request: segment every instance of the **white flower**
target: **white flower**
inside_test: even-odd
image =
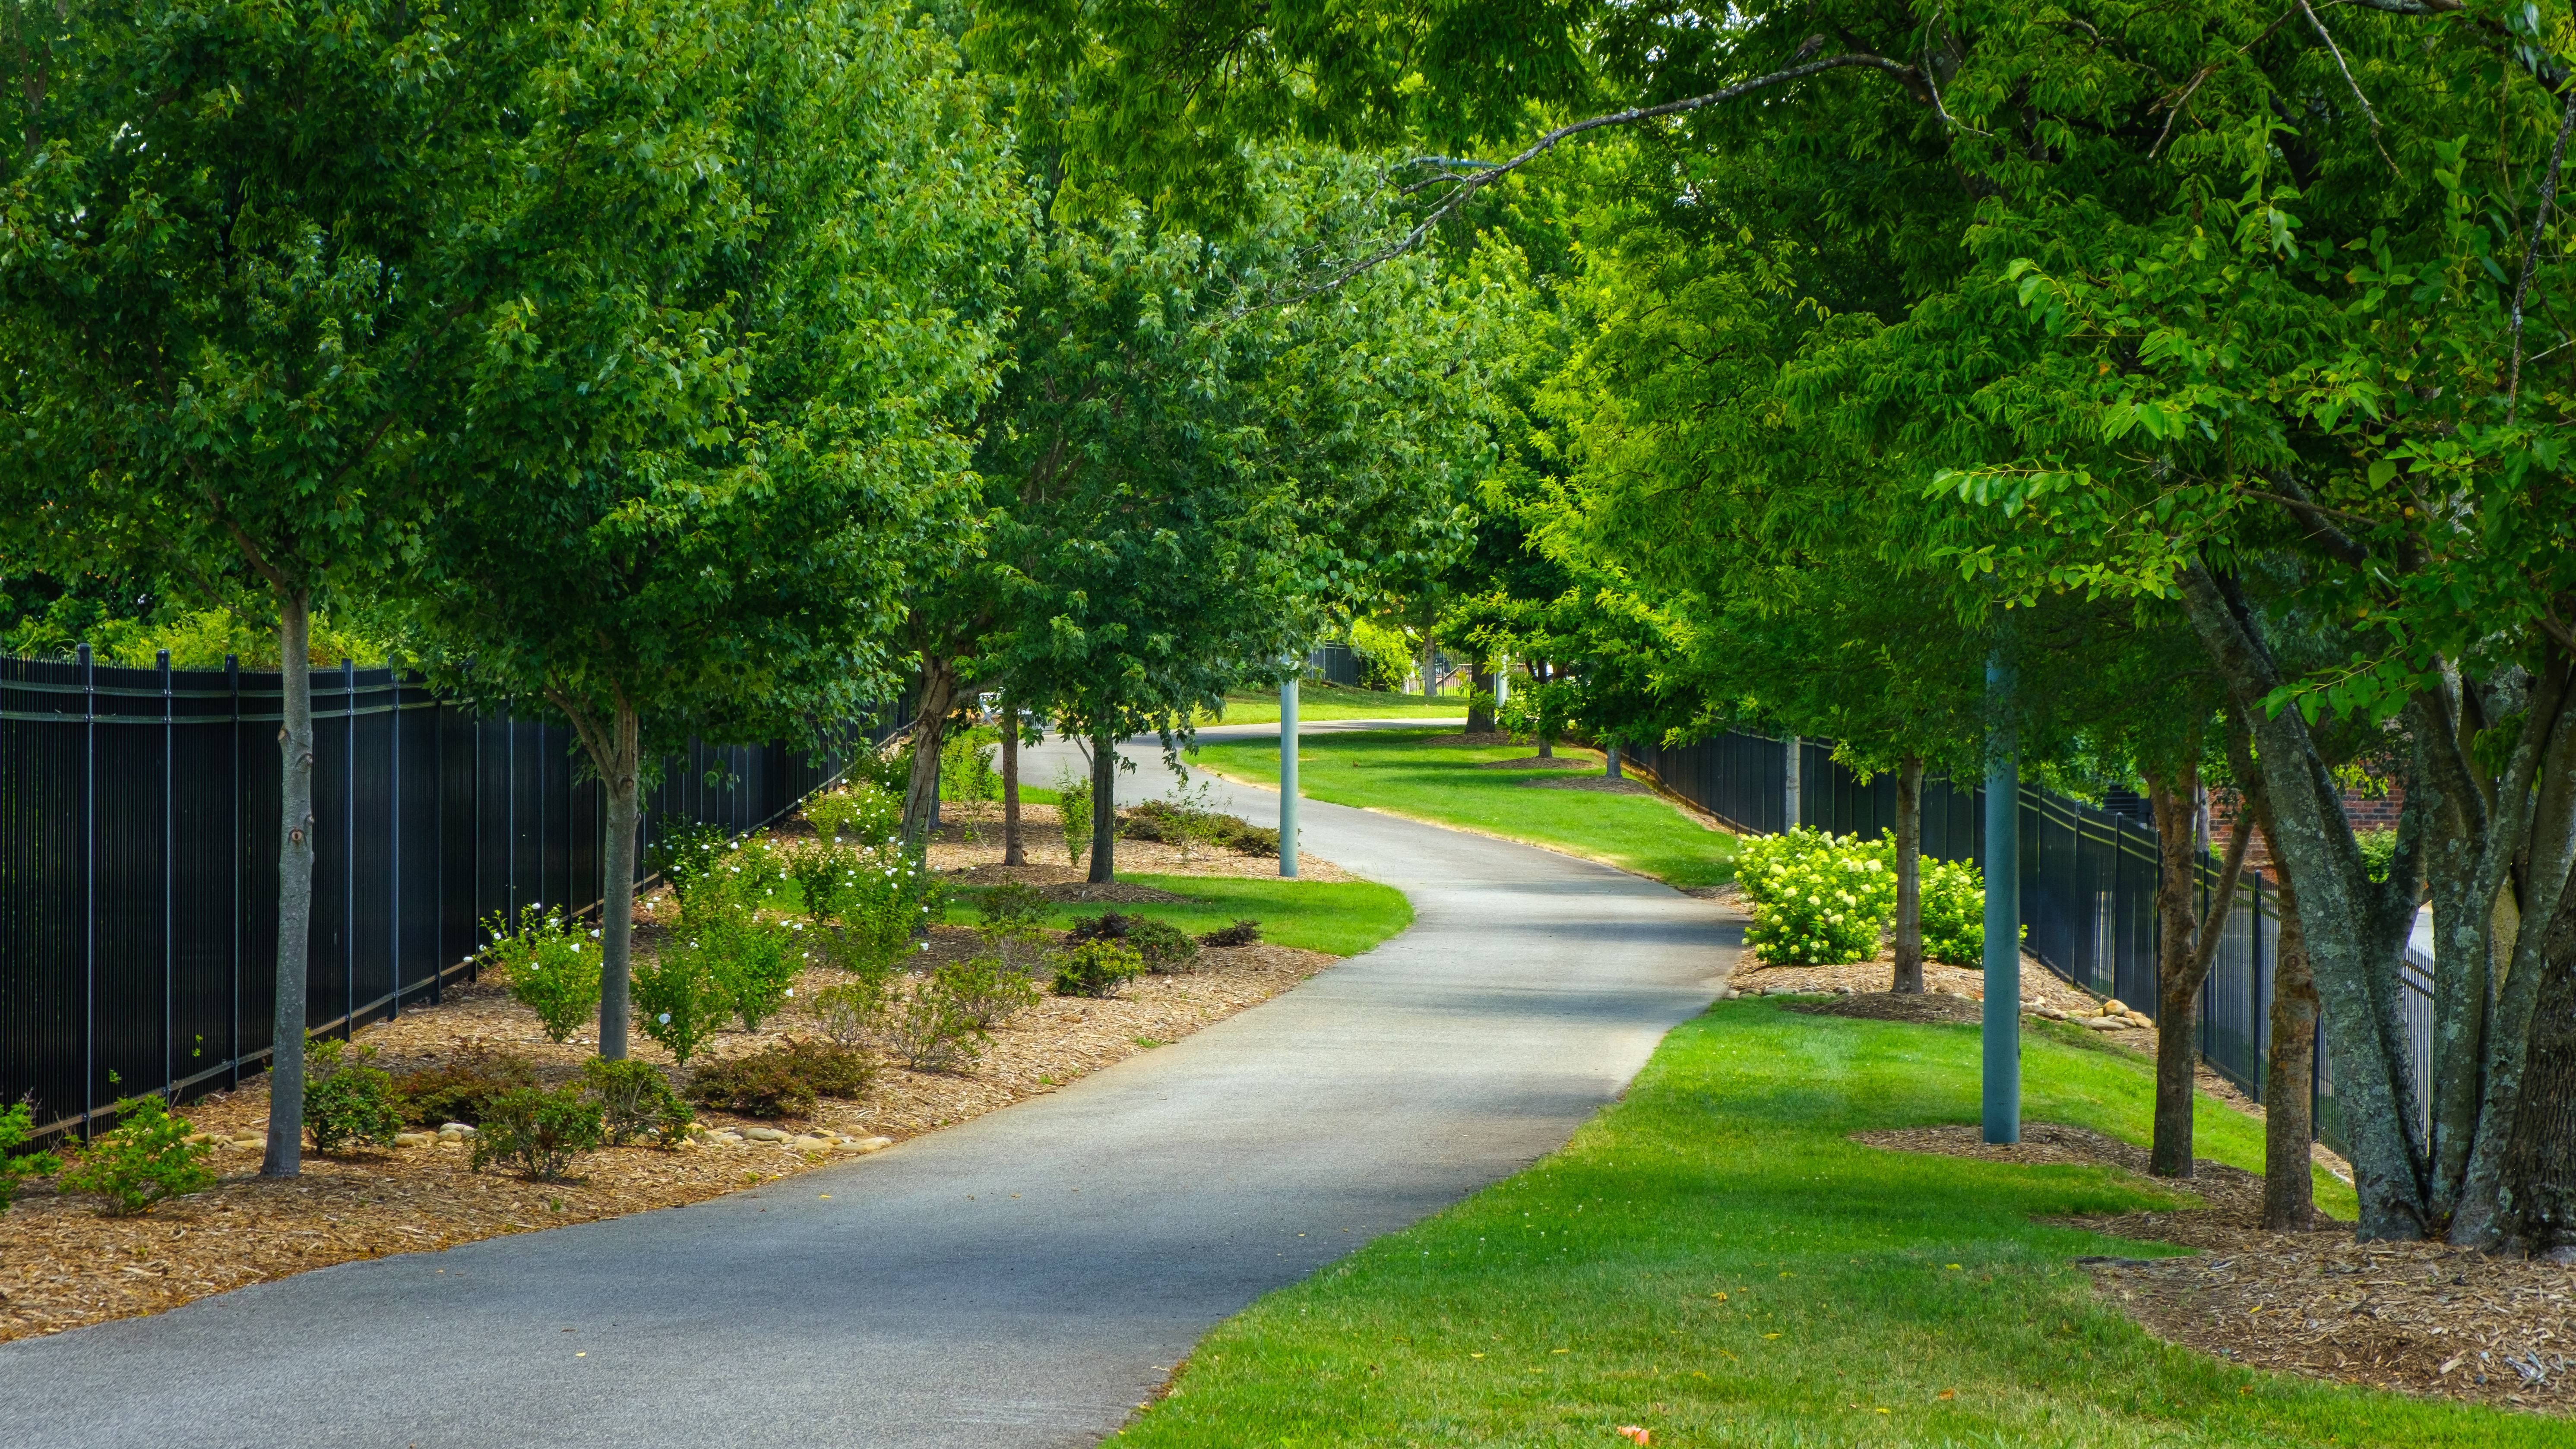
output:
[[[658,1023],[667,1025],[671,1020],[671,1015],[667,1012],[663,1012],[657,1019]]]

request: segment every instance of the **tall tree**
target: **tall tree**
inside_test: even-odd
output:
[[[299,1172],[311,884],[320,824],[313,815],[309,629],[317,601],[366,589],[401,555],[426,506],[425,448],[461,421],[463,359],[480,342],[462,319],[484,300],[475,266],[482,153],[501,140],[495,98],[514,92],[533,63],[528,31],[480,7],[307,0],[124,0],[120,3],[0,6],[0,109],[17,147],[0,207],[0,396],[13,436],[0,482],[26,551],[47,553],[67,571],[129,563],[189,584],[206,605],[266,593],[284,669],[277,949],[267,1176]]]
[[[947,40],[896,10],[823,0],[786,7],[739,3],[629,6],[553,36],[557,61],[516,100],[524,125],[487,164],[522,181],[488,220],[501,299],[473,320],[489,344],[476,376],[476,412],[438,459],[451,482],[419,563],[418,593],[446,675],[474,696],[529,705],[568,720],[607,793],[600,1054],[625,1055],[634,865],[641,792],[661,755],[692,736],[717,741],[823,734],[893,688],[889,643],[906,577],[951,564],[970,497],[968,423],[992,381],[995,292],[1009,232],[1024,216],[1005,144]]]
[[[1404,265],[1322,303],[1281,296],[1309,230],[1336,234],[1379,221],[1351,161],[1281,152],[1264,158],[1259,215],[1221,239],[1163,226],[1123,203],[1043,230],[1021,265],[1010,378],[986,414],[980,472],[1009,495],[994,511],[988,555],[1002,575],[1008,636],[988,651],[988,667],[1007,674],[1014,694],[1090,741],[1094,775],[1093,879],[1114,873],[1116,740],[1148,729],[1173,742],[1242,679],[1274,676],[1312,635],[1324,611],[1361,588],[1382,559],[1462,525],[1454,500],[1490,452],[1478,398],[1511,294],[1507,281],[1444,277],[1425,261]]]

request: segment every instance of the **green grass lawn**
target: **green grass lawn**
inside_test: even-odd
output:
[[[1132,1422],[1117,1442],[1142,1446],[1625,1446],[1617,1426],[1645,1426],[1659,1449],[1731,1446],[2567,1445],[2564,1421],[2411,1399],[2244,1369],[2158,1342],[2098,1302],[2075,1254],[2146,1256],[2175,1251],[2031,1223],[2032,1215],[2129,1210],[2156,1196],[2102,1168],[2008,1166],[1880,1151],[1845,1140],[1856,1129],[1977,1121],[1978,1030],[1806,1017],[1749,999],[1721,1004],[1671,1034],[1626,1096],[1534,1168],[1256,1303],[1199,1344],[1171,1396]],[[2144,1060],[2033,1035],[2025,1052],[2028,1119],[2078,1123],[2143,1143],[2151,1122],[2152,1084]],[[2259,1167],[2259,1125],[2203,1099],[2198,1142],[2203,1155]],[[2349,1215],[2351,1194],[2334,1183],[2320,1203]]]
[[[1528,842],[1607,862],[1686,888],[1723,883],[1733,877],[1736,838],[1709,830],[1661,797],[1527,788],[1527,782],[1560,771],[1477,769],[1475,763],[1529,757],[1531,746],[1461,747],[1424,744],[1437,730],[1392,730],[1304,737],[1299,758],[1303,796],[1343,805],[1379,809]],[[1276,787],[1277,742],[1254,740],[1205,744],[1189,758],[1225,776]]]
[[[1188,897],[1185,903],[1058,904],[1051,910],[1047,924],[1060,928],[1077,918],[1113,910],[1165,919],[1194,935],[1224,927],[1239,919],[1259,920],[1265,941],[1342,956],[1361,953],[1408,927],[1412,919],[1412,909],[1400,890],[1367,882],[1333,883],[1268,879],[1119,873],[1118,880]],[[948,919],[961,925],[977,920],[973,905],[981,890],[963,890],[952,905]]]
[[[1392,718],[1463,718],[1468,710],[1465,697],[1454,693],[1429,702],[1423,696],[1309,683],[1301,685],[1299,703],[1301,721]],[[1199,712],[1196,722],[1202,726],[1214,724],[1276,723],[1280,717],[1276,690],[1265,692],[1228,692],[1221,717]]]

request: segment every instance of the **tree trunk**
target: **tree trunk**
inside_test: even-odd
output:
[[[2427,1227],[2422,1148],[2414,1131],[2415,1099],[2396,984],[2406,922],[2371,886],[2333,781],[2303,717],[2296,709],[2266,711],[2261,702],[2286,680],[2224,584],[2195,560],[2177,578],[2186,614],[2260,746],[2266,790],[2280,828],[2278,858],[2299,894],[2306,944],[2351,1145],[2364,1241],[2421,1238]],[[2410,787],[2409,814],[2419,811]],[[2392,895],[2412,887],[2393,884]]]
[[[1027,865],[1021,831],[1018,756],[1020,730],[1018,706],[1006,702],[1001,711],[1000,757],[1004,820],[1005,866],[1023,866]]]
[[[1470,681],[1471,693],[1466,730],[1470,734],[1495,732],[1496,724],[1493,697],[1495,678],[1489,662],[1479,661],[1471,665]]]
[[[1554,759],[1554,732],[1547,717],[1548,697],[1544,691],[1549,679],[1549,666],[1534,660],[1530,666],[1534,687],[1538,692],[1539,711],[1536,716],[1538,745],[1537,758]]]
[[[2316,1224],[2311,1146],[2315,1135],[2312,1110],[2318,1000],[2308,960],[2295,889],[2285,876],[2275,882],[2279,918],[2264,1087],[2265,1157],[2262,1226],[2269,1231],[2306,1231]],[[2279,859],[2268,804],[2257,817],[2269,855]]]
[[[2171,774],[2149,773],[2150,799],[2159,834],[2159,871],[2155,902],[2158,925],[2158,997],[2156,1087],[2150,1172],[2160,1177],[2187,1178],[2194,1176],[2193,1119],[2196,1048],[2195,1016],[2200,982],[2187,969],[2198,945],[2199,922],[2192,898],[2194,881],[2192,801],[2197,771],[2189,765]]]
[[[1437,656],[1434,642],[1426,630],[1422,651],[1421,672],[1426,702],[1438,697],[1437,682],[1435,673]]]
[[[2156,901],[2159,921],[2156,1097],[2150,1174],[2184,1179],[2194,1175],[2194,1121],[2197,1057],[2197,1001],[2223,935],[2250,844],[2260,790],[2250,785],[2234,822],[2227,854],[2204,911],[2193,904],[2203,855],[2199,825],[2200,793],[2197,766],[2188,763],[2176,772],[2147,774],[2159,834],[2160,864]]]
[[[917,854],[925,847],[936,822],[937,799],[945,725],[955,700],[957,680],[953,664],[949,659],[924,657],[920,696],[913,726],[912,752],[902,822],[908,853]]]
[[[267,1142],[261,1176],[280,1178],[299,1176],[303,1122],[309,945],[315,856],[313,797],[314,742],[309,653],[309,593],[281,593],[278,603],[282,695],[280,839],[277,948]]]
[[[612,717],[608,758],[594,758],[607,795],[606,836],[603,849],[602,966],[598,1055],[607,1061],[627,1058],[630,1021],[631,946],[640,804],[640,721],[637,711],[621,698]]]
[[[1900,994],[1921,994],[1925,991],[1921,921],[1921,801],[1923,762],[1920,754],[1908,753],[1902,757],[1897,775],[1897,817],[1895,839],[1897,897],[1894,924],[1894,975],[1891,991]]]
[[[1092,817],[1093,839],[1087,879],[1089,883],[1108,883],[1114,880],[1114,846],[1117,819],[1116,798],[1117,753],[1115,736],[1105,730],[1093,736],[1092,783]]]
[[[2576,888],[2563,892],[2543,942],[2543,971],[2512,1140],[2504,1160],[2497,1218],[2502,1251],[2514,1255],[2576,1262]]]

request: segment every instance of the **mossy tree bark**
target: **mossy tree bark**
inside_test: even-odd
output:
[[[2274,882],[2279,917],[2264,1087],[2265,1159],[2262,1225],[2270,1231],[2307,1231],[2316,1219],[2311,1148],[2314,1138],[2313,1096],[2318,1002],[2295,889],[2285,875]],[[2271,858],[2278,859],[2269,802],[2257,797],[2257,823]]]
[[[2542,972],[2523,1081],[2523,1093],[2504,1167],[2498,1216],[2500,1245],[2504,1253],[2576,1262],[2576,889],[2563,890],[2543,942]]]
[[[913,730],[910,768],[901,822],[908,850],[916,854],[925,848],[935,824],[942,750],[948,716],[955,703],[958,683],[953,660],[925,654]]]

